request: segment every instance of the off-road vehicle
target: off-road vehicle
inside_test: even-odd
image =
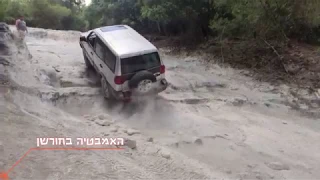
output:
[[[168,84],[165,78],[165,67],[159,55],[158,50],[155,46],[132,28],[126,25],[116,25],[114,26],[108,26],[97,28],[81,34],[80,37],[80,45],[83,51],[84,60],[87,67],[95,69],[101,77],[101,84],[104,96],[108,99],[125,100],[130,100],[132,97],[158,94],[167,88]]]

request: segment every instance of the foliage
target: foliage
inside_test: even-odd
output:
[[[103,25],[122,24],[127,24],[133,26],[138,26],[136,25],[141,23],[139,21],[140,15],[140,8],[138,5],[138,1],[136,0],[118,0],[120,1],[108,0],[103,1],[97,0],[93,0],[90,6],[86,8],[85,13],[85,18],[88,20],[89,28],[92,28]]]
[[[231,18],[222,17],[221,14],[216,14],[215,18],[211,20],[211,28],[217,30],[222,34],[223,30],[226,37],[240,36],[259,37],[266,39],[272,39],[285,40],[289,37],[299,38],[303,40],[308,40],[315,35],[316,31],[320,26],[320,2],[315,0],[301,0],[297,1],[291,0],[258,0],[254,1],[248,0],[218,0],[214,2],[216,6],[224,9],[224,11],[231,15]],[[317,37],[320,37],[319,33]]]
[[[9,1],[10,0],[1,0],[0,3],[0,21],[3,21],[5,18],[6,9],[8,5]]]
[[[58,29],[61,29],[61,20],[71,14],[71,11],[65,7],[62,6],[57,4],[53,5],[50,6],[49,2],[46,0],[31,0],[30,4],[34,7],[30,9],[30,15],[32,18],[32,22],[38,26],[36,27],[50,28],[54,27]]]
[[[4,13],[5,15],[1,20],[14,25],[15,20],[21,16],[24,16],[28,26],[47,28],[56,29],[71,29],[84,30],[86,26],[86,22],[83,16],[83,4],[84,0],[6,0],[7,4],[4,9]],[[4,2],[1,0],[0,4]],[[0,7],[4,7],[2,4]],[[1,16],[1,9],[0,14]]]
[[[184,35],[191,38],[198,39],[202,37],[215,36],[226,38],[255,38],[285,40],[289,38],[296,38],[307,41],[316,40],[320,39],[320,0],[207,0],[92,0],[92,2],[88,7],[84,6],[84,0],[0,0],[0,21],[4,20],[11,23],[19,16],[24,15],[28,25],[46,28],[59,29],[65,29],[86,30],[101,26],[117,24],[127,24],[142,32],[151,33],[159,33],[165,35]]]

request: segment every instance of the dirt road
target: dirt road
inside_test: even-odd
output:
[[[11,51],[10,66],[5,66],[11,80],[11,86],[1,86],[0,117],[0,171],[7,171],[28,149],[36,147],[36,137],[126,137],[134,142],[124,150],[118,151],[31,151],[9,174],[10,179],[224,179],[320,179],[320,173],[320,121],[316,117],[304,116],[300,112],[287,105],[290,98],[289,86],[275,87],[265,83],[257,82],[246,76],[246,72],[225,68],[202,62],[198,57],[176,57],[167,55],[163,51],[162,56],[167,68],[167,78],[171,86],[157,97],[144,103],[134,103],[127,105],[106,103],[102,96],[94,73],[86,71],[81,49],[78,42],[78,32],[59,31],[36,29],[30,29],[30,33],[26,40],[26,46],[20,44],[18,48],[12,44]],[[132,149],[135,141],[137,149]]]

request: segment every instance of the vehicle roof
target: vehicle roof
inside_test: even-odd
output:
[[[151,43],[141,35],[132,28],[130,26],[124,25],[115,25],[113,26],[107,26],[94,29],[94,32],[105,41],[114,52],[119,56],[123,58],[126,57],[133,56],[141,54],[153,52],[157,51],[157,48]]]

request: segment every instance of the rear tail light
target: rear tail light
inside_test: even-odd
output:
[[[165,67],[166,66],[162,65],[160,67],[160,73],[163,74],[165,73]]]
[[[116,76],[114,80],[115,84],[120,85],[124,83],[124,78],[121,76]]]

